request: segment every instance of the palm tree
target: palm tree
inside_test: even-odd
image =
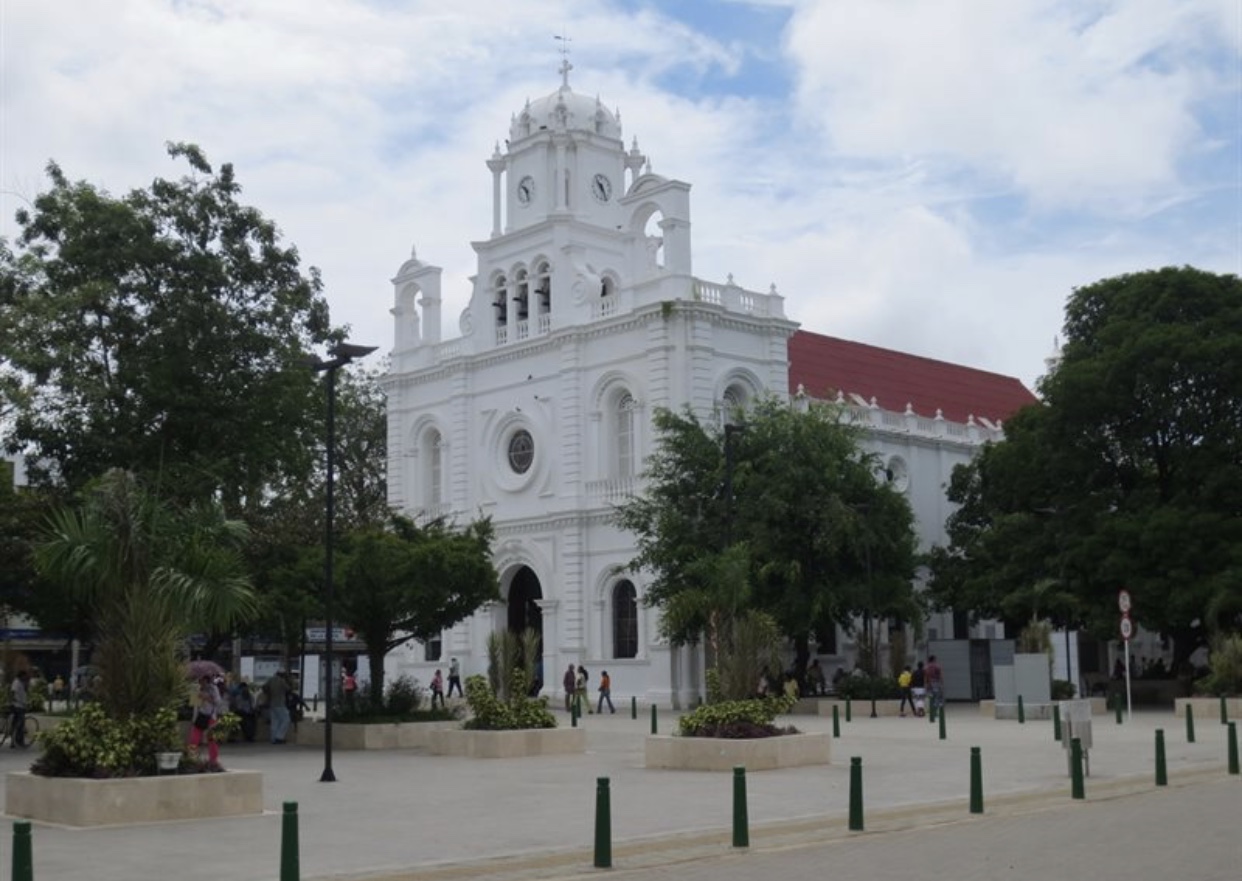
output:
[[[246,532],[243,524],[225,519],[219,507],[209,503],[175,511],[140,484],[133,474],[117,469],[108,472],[89,490],[81,508],[59,510],[50,520],[47,538],[36,547],[36,564],[44,576],[65,586],[94,612],[95,636],[101,680],[99,699],[108,715],[118,719],[149,715],[180,700],[185,691],[184,645],[190,632],[230,629],[253,614],[256,607],[240,551]]]

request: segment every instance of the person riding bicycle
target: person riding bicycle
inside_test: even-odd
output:
[[[25,725],[28,702],[28,690],[29,672],[23,669],[19,671],[11,687],[10,711],[11,729],[11,748],[24,748],[29,745],[25,742]]]

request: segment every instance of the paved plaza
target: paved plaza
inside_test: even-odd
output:
[[[1021,723],[981,718],[975,705],[950,706],[945,741],[925,718],[869,718],[862,703],[834,742],[832,766],[753,773],[747,777],[751,846],[744,854],[730,848],[731,776],[727,773],[659,771],[643,767],[643,744],[651,723],[644,707],[633,721],[628,712],[584,718],[589,740],[586,755],[505,760],[476,760],[432,756],[419,750],[334,753],[335,784],[320,783],[323,749],[295,746],[229,745],[221,756],[226,767],[263,770],[266,811],[262,816],[82,830],[33,824],[35,878],[62,881],[219,881],[265,881],[279,877],[282,802],[299,804],[301,878],[406,881],[458,878],[533,879],[591,875],[596,778],[610,778],[614,869],[641,878],[750,878],[775,872],[794,877],[822,877],[824,860],[832,860],[834,878],[911,878],[941,876],[954,864],[953,878],[1070,878],[1082,860],[1096,880],[1120,865],[1132,865],[1127,877],[1223,878],[1235,877],[1242,855],[1236,839],[1242,810],[1242,778],[1226,775],[1226,728],[1216,720],[1197,720],[1195,744],[1187,743],[1184,722],[1169,712],[1136,713],[1133,721],[1118,726],[1112,715],[1095,717],[1086,802],[1071,800],[1065,753],[1047,721]],[[862,757],[866,831],[848,832],[849,760]],[[981,748],[985,815],[968,814],[970,751]],[[1165,729],[1170,787],[1154,787],[1154,731]],[[831,718],[797,716],[786,719],[804,730],[831,732]],[[32,755],[2,750],[0,771],[23,769]],[[1134,854],[1148,851],[1147,864],[1168,863],[1161,873],[1133,872]],[[675,715],[664,712],[660,730],[672,731]],[[7,871],[10,844],[7,833],[0,850]]]

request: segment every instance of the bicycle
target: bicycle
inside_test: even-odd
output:
[[[38,720],[30,715],[26,715],[23,726],[25,735],[21,748],[29,748],[34,742],[40,728]],[[13,733],[12,729],[13,717],[12,713],[6,708],[0,721],[0,747],[4,746],[11,738]]]

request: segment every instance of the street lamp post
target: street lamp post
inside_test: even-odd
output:
[[[377,347],[360,346],[342,342],[331,346],[328,352],[332,359],[325,361],[316,357],[311,362],[312,371],[326,373],[327,394],[326,448],[325,555],[324,577],[325,585],[325,628],[326,684],[324,730],[324,767],[319,782],[336,782],[332,764],[333,623],[334,584],[333,561],[335,435],[335,377],[338,369],[375,351]]]

